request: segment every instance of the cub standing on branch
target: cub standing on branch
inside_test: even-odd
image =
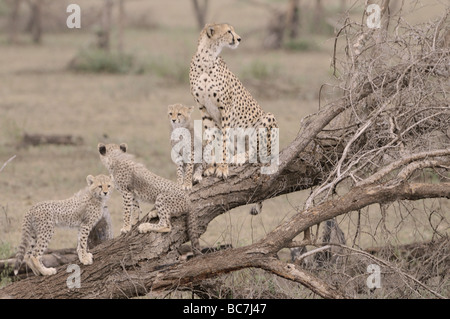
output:
[[[179,103],[168,106],[168,116],[172,129],[171,136],[172,156],[176,155],[179,158],[176,160],[177,168],[177,183],[182,186],[183,189],[188,190],[192,188],[193,183],[202,181],[202,172],[203,168],[202,163],[194,163],[194,140],[195,138],[193,122],[190,117],[195,106],[187,106]],[[182,149],[177,152],[174,150],[174,146],[179,142],[180,136],[176,131],[180,129],[186,130],[182,136],[182,139],[189,138],[188,144],[190,144],[189,152],[187,161],[184,161]]]
[[[77,252],[80,262],[86,265],[93,264],[93,255],[88,252],[87,243],[89,233],[106,212],[106,203],[112,190],[113,182],[110,176],[100,175],[94,177],[90,175],[86,178],[88,186],[68,199],[42,202],[35,205],[29,210],[25,216],[23,223],[22,240],[17,253],[14,273],[17,275],[24,258],[28,266],[31,268],[35,275],[51,275],[56,274],[56,268],[48,268],[43,265],[41,259],[53,235],[56,226],[69,227],[79,227]]]
[[[159,217],[159,221],[157,224],[151,223],[142,223],[138,228],[139,233],[146,233],[150,231],[161,232],[171,232],[170,216],[179,216],[183,213],[188,213],[188,234],[190,238],[194,254],[198,251],[199,245],[194,229],[196,220],[191,213],[191,202],[186,192],[176,183],[159,176],[151,172],[143,165],[134,161],[134,157],[127,153],[127,145],[123,143],[119,145],[115,144],[106,144],[99,143],[98,148],[100,155],[101,163],[107,168],[114,179],[115,187],[122,195],[124,208],[124,224],[121,233],[128,233],[131,229],[132,225],[136,224],[139,219],[140,210],[139,201],[154,203],[155,207],[149,214],[150,218]],[[133,210],[135,215],[132,223],[131,218]]]

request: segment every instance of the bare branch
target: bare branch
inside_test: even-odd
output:
[[[450,149],[442,149],[440,150],[436,150],[417,153],[393,162],[366,179],[357,184],[358,186],[362,186],[370,184],[377,182],[389,174],[393,171],[407,164],[427,158],[439,157],[444,156],[450,156]]]
[[[358,249],[352,248],[348,246],[342,244],[332,243],[326,243],[326,247],[330,245],[335,246],[337,246],[367,257],[377,262],[378,263],[390,268],[391,269],[405,277],[411,280],[417,284],[437,297],[441,299],[448,299],[435,291],[431,289],[421,282],[410,275],[400,270],[399,268],[384,260],[376,257],[369,253]]]
[[[5,168],[7,164],[13,160],[16,156],[15,154],[14,156],[13,156],[4,163],[0,169],[0,172]]]
[[[325,246],[314,249],[307,252],[303,254],[296,258],[297,261],[300,262],[307,257],[317,253],[320,252],[330,249],[332,247],[329,245],[325,245]]]
[[[278,275],[282,277],[299,283],[303,285],[319,295],[324,298],[331,299],[348,299],[349,297],[344,294],[337,289],[331,286],[324,281],[318,278],[307,272],[297,265],[290,263],[285,263],[275,258],[269,258],[264,260],[264,264],[260,267]]]

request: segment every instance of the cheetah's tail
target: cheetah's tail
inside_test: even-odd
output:
[[[22,228],[22,239],[20,245],[16,254],[16,260],[14,268],[14,274],[17,275],[21,266],[22,265],[25,253],[29,245],[30,241],[31,233],[31,229],[32,229],[30,221],[26,218],[25,219]]]
[[[191,242],[192,250],[194,256],[201,254],[201,250],[199,240],[198,223],[198,219],[197,217],[192,210],[188,212],[188,217],[187,230],[189,238]]]
[[[252,215],[258,215],[262,210],[262,202],[259,202],[257,203],[251,208],[250,213]]]

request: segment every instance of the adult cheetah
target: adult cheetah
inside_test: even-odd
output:
[[[240,81],[228,68],[225,62],[219,55],[225,46],[236,50],[242,38],[237,34],[232,25],[225,24],[207,24],[200,33],[197,51],[191,61],[189,77],[191,93],[197,103],[202,115],[202,123],[205,130],[212,132],[220,130],[223,141],[223,155],[221,161],[212,163],[204,170],[204,175],[208,176],[214,174],[218,177],[227,178],[229,174],[228,167],[229,158],[228,149],[231,145],[230,130],[254,128],[255,129],[268,129],[270,133],[272,128],[278,128],[274,114],[264,112],[258,103]],[[275,138],[269,134],[259,135],[258,141],[259,145],[248,145],[254,150],[261,146],[261,142],[267,143],[266,153],[270,154],[271,141]],[[214,133],[208,139],[216,138]]]

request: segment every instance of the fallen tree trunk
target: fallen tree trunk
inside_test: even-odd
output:
[[[177,253],[170,247],[178,242],[186,240],[180,238],[186,235],[182,225],[186,223],[181,217],[174,221],[174,230],[168,234],[139,234],[134,228],[132,232],[101,244],[93,249],[94,265],[81,266],[81,288],[73,289],[66,288],[68,275],[63,267],[58,268],[58,273],[50,277],[32,277],[7,286],[0,290],[0,297],[25,298],[126,298],[146,294],[151,291],[168,290],[196,284],[205,279],[240,269],[251,267],[261,268],[288,279],[299,282],[321,296],[327,298],[346,298],[338,290],[295,265],[283,263],[274,257],[280,249],[287,246],[298,233],[318,223],[347,212],[361,208],[374,203],[383,203],[401,199],[413,200],[436,197],[450,198],[450,183],[436,184],[418,184],[400,183],[392,187],[384,185],[370,185],[354,189],[343,197],[328,201],[310,210],[303,211],[278,227],[259,242],[245,247],[226,250],[197,257],[185,262],[176,261]],[[167,254],[158,254],[162,245],[167,249]],[[204,222],[210,218],[207,213],[199,216]]]

